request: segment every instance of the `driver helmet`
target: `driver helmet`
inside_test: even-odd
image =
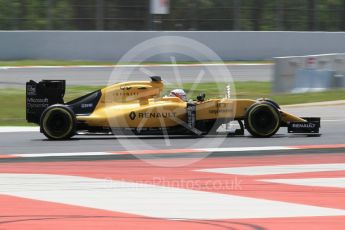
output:
[[[187,101],[187,96],[184,90],[182,89],[175,89],[171,91],[169,95],[169,96],[176,97],[177,97],[184,101]]]

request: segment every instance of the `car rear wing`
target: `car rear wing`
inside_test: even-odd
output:
[[[56,104],[63,104],[64,102],[63,98],[65,93],[65,80],[43,80],[38,83],[32,80],[26,83],[26,121],[34,123],[39,124],[41,115],[45,109],[51,105]]]

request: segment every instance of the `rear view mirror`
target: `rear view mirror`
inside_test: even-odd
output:
[[[202,102],[205,100],[205,93],[200,93],[199,97],[198,95],[197,97],[197,101]]]

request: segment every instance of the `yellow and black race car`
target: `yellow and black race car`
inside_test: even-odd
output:
[[[98,133],[109,134],[127,133],[136,134],[185,134],[201,136],[210,133],[214,133],[222,125],[234,120],[238,121],[241,127],[232,134],[244,135],[244,128],[254,137],[269,137],[273,135],[282,127],[288,127],[288,133],[318,133],[320,126],[320,118],[302,118],[282,111],[278,104],[268,99],[251,100],[247,99],[232,99],[226,98],[205,100],[205,95],[199,95],[195,101],[186,102],[177,97],[161,97],[163,86],[161,77],[151,77],[151,81],[135,81],[119,83],[111,85],[66,103],[63,99],[65,91],[65,80],[44,80],[38,83],[29,80],[26,85],[26,121],[38,124],[42,133],[51,140],[67,139],[76,134]]]

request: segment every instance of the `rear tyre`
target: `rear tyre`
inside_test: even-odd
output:
[[[270,137],[276,133],[279,129],[281,125],[281,118],[280,113],[275,106],[268,102],[259,102],[254,104],[248,109],[245,120],[245,126],[248,131],[252,136],[257,137]]]
[[[54,105],[47,108],[43,113],[41,117],[40,124],[41,130],[46,137],[53,140],[59,140],[68,139],[72,137],[76,131],[76,121],[74,113],[71,109],[64,105]]]

